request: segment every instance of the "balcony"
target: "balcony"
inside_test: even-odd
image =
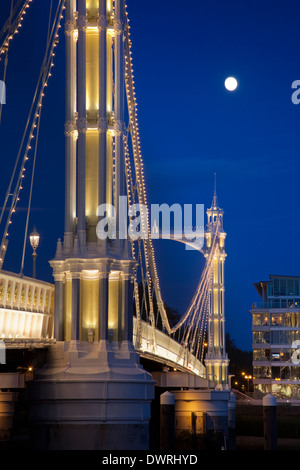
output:
[[[278,298],[279,299],[274,299],[270,300],[267,302],[256,302],[252,303],[251,311],[252,310],[258,309],[257,310],[263,309],[267,310],[274,309],[286,309],[299,311],[300,309],[300,304],[298,301],[294,301],[294,299]]]

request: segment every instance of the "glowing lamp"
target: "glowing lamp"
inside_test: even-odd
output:
[[[36,249],[38,248],[39,244],[40,237],[34,226],[33,232],[32,232],[29,237],[31,246],[33,250],[32,256],[33,258],[33,272],[32,277],[35,278],[36,278],[36,256],[37,258]]]
[[[31,246],[35,252],[39,245],[39,241],[40,237],[34,226],[33,232],[30,235],[30,242]]]

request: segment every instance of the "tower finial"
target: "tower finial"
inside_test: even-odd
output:
[[[218,208],[219,207],[218,204],[217,194],[216,185],[216,173],[214,173],[214,191],[212,207],[214,208]]]

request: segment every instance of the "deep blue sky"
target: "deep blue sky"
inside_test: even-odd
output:
[[[299,275],[299,240],[300,107],[291,103],[292,82],[300,78],[300,5],[298,1],[270,0],[220,0],[183,2],[179,0],[151,1],[128,0],[136,91],[139,107],[139,120],[149,202],[204,204],[206,209],[211,203],[215,171],[219,201],[225,212],[224,227],[227,233],[226,248],[228,255],[226,263],[226,328],[239,348],[251,350],[251,321],[249,311],[252,301],[258,300],[253,283],[268,278],[269,274]],[[64,188],[64,39],[62,33],[54,68],[45,99],[30,223],[30,231],[35,223],[42,237],[38,255],[38,276],[52,281],[49,259],[54,255],[57,238],[63,236]],[[0,196],[3,200],[24,127],[44,49],[50,0],[34,0],[23,27],[11,46],[7,79],[7,99],[0,128]],[[169,305],[183,312],[199,280],[203,260],[199,254],[185,250],[181,244],[165,241],[155,242],[157,262],[164,299]],[[20,242],[23,236],[26,201],[23,197],[11,228],[9,251],[4,268],[18,272],[21,260]],[[231,94],[224,89],[224,80],[229,75],[235,75],[239,82],[238,90]],[[1,0],[0,23],[5,22],[11,0]],[[25,274],[31,274],[30,246],[27,251]],[[0,65],[0,80],[4,72]]]

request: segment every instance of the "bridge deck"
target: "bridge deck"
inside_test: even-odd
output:
[[[5,348],[20,348],[43,347],[56,341],[53,335],[54,307],[54,286],[49,283],[3,271],[0,271],[0,340],[5,343]],[[139,324],[134,316],[133,326],[134,324],[133,339],[135,348],[140,355],[151,360],[175,367],[180,370],[189,371],[201,377],[205,377],[205,367],[197,358],[189,354],[188,350],[183,350],[180,344],[162,331],[153,328],[147,323],[141,320],[140,327],[141,336],[139,339],[138,330]]]
[[[140,344],[138,344],[138,323],[136,318],[134,316],[134,328],[133,337],[135,349],[138,351],[141,356],[152,360],[171,365],[179,369],[191,372],[201,377],[205,377],[206,373],[205,368],[201,362],[194,356],[190,354],[188,350],[183,350],[180,344],[169,336],[156,328],[154,333],[152,327],[144,321],[141,321],[141,335]]]

